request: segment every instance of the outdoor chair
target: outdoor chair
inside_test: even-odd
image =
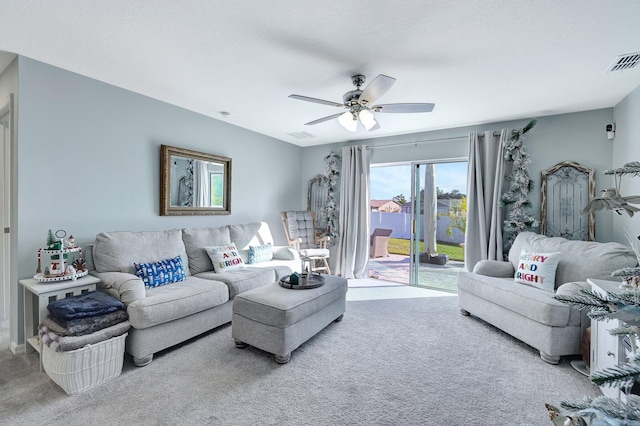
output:
[[[310,263],[311,269],[309,272],[323,272],[330,274],[330,269],[328,261],[330,254],[327,244],[329,240],[328,236],[318,236],[315,227],[315,213],[310,211],[284,211],[280,213],[289,245],[299,252],[302,261]]]
[[[389,229],[376,228],[373,233],[370,237],[370,258],[387,257],[389,256],[388,249],[388,242],[393,230]]]

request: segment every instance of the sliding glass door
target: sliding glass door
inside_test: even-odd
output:
[[[463,267],[464,258],[463,253],[464,236],[466,225],[466,175],[467,162],[412,163],[411,216],[410,255],[411,264],[410,271],[410,284],[420,286],[440,289],[448,291],[456,291],[456,275]]]
[[[463,265],[463,250],[460,244],[464,242],[464,229],[466,222],[466,162],[428,162],[396,164],[387,166],[375,166],[371,168],[371,235],[386,235],[386,239],[380,238],[371,254],[369,265],[371,277],[386,281],[455,291],[455,276]]]

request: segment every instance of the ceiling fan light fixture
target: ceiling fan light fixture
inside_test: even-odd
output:
[[[347,130],[352,132],[356,132],[358,123],[357,119],[351,111],[347,111],[339,116],[338,119],[339,123]]]
[[[368,131],[372,130],[377,124],[377,122],[373,113],[366,109],[362,109],[359,113],[359,118],[362,124],[365,128]]]
[[[352,76],[352,83],[356,86],[355,90],[348,91],[343,96],[343,103],[339,103],[311,97],[293,94],[289,95],[289,98],[326,105],[348,110],[343,113],[338,113],[308,122],[304,125],[314,125],[335,119],[347,130],[353,132],[357,131],[359,121],[367,131],[374,131],[380,128],[374,113],[422,113],[431,112],[435,105],[431,103],[411,103],[375,104],[376,100],[387,92],[390,87],[395,83],[395,78],[380,74],[363,89],[361,87],[365,81],[365,76],[359,74]]]

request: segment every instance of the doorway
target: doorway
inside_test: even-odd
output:
[[[371,234],[384,229],[393,230],[387,245],[388,256],[380,256],[380,249],[373,252],[369,264],[371,277],[391,282],[456,292],[456,274],[463,269],[463,261],[464,226],[466,222],[466,190],[467,162],[465,158],[455,160],[372,166],[370,171],[371,181]],[[431,255],[447,254],[448,260],[443,266],[426,262],[427,249]],[[425,222],[425,202],[430,199],[427,212],[431,212],[431,221]],[[431,179],[426,188],[427,169]],[[425,240],[425,229],[432,237]],[[432,227],[428,231],[424,223],[431,223]]]
[[[11,148],[12,104],[12,97],[10,96],[0,102],[0,174],[2,178],[0,185],[0,210],[2,218],[2,228],[0,232],[2,239],[0,243],[0,321],[7,320],[9,316],[10,284],[10,218],[11,170],[10,164]]]

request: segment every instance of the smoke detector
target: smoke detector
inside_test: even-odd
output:
[[[622,71],[636,67],[640,61],[640,52],[632,53],[618,56],[611,66],[607,70],[607,72]]]

